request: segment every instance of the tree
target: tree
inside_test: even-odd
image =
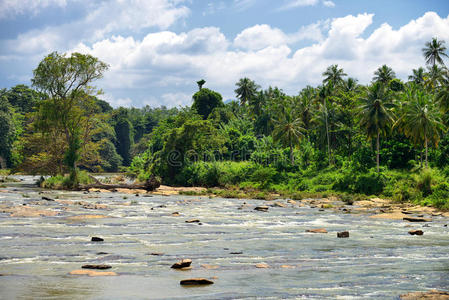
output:
[[[324,84],[333,86],[334,87],[340,86],[340,85],[344,84],[344,79],[342,78],[348,75],[344,73],[343,69],[339,68],[337,64],[328,67],[324,73],[322,75],[325,77],[323,81]]]
[[[37,117],[37,128],[44,132],[50,128],[55,128],[63,133],[67,147],[65,154],[64,161],[70,171],[71,183],[74,187],[78,184],[77,169],[77,162],[80,156],[79,150],[87,143],[90,131],[93,125],[91,121],[97,107],[92,99],[91,94],[95,92],[95,88],[89,85],[94,81],[100,79],[108,68],[107,64],[90,55],[86,55],[78,53],[73,53],[68,57],[64,54],[53,52],[44,58],[33,72],[32,84],[41,91],[47,93],[49,98],[41,103]]]
[[[255,82],[246,77],[242,78],[236,83],[237,89],[235,89],[235,94],[236,92],[237,97],[240,101],[241,105],[243,105],[247,103],[250,103],[252,99],[256,97],[258,89],[261,88]]]
[[[360,124],[366,131],[368,138],[371,139],[376,138],[376,158],[377,172],[379,172],[380,152],[380,134],[386,134],[390,125],[394,124],[394,118],[391,109],[392,109],[392,105],[390,101],[390,96],[387,90],[380,82],[376,82],[367,89],[365,97],[361,98],[362,105],[360,107]]]
[[[13,87],[8,91],[7,90],[6,96],[10,104],[14,107],[17,112],[22,113],[27,113],[33,111],[34,107],[38,104],[39,101],[45,99],[45,94],[39,93],[25,85],[20,84]]]
[[[434,65],[430,67],[428,67],[428,72],[427,72],[424,85],[430,90],[428,91],[433,91],[438,88],[444,77],[444,69],[438,66],[438,65]]]
[[[197,92],[193,96],[193,103],[192,108],[196,110],[203,118],[203,119],[207,119],[209,115],[213,110],[214,108],[223,106],[222,96],[216,92],[206,88],[203,88]]]
[[[441,40],[440,42],[435,36],[431,41],[426,43],[424,48],[422,48],[422,51],[427,64],[433,66],[437,63],[444,65],[443,57],[448,57],[448,56],[445,52],[447,48],[445,46],[445,41]]]
[[[273,120],[274,124],[274,129],[272,134],[275,141],[279,141],[284,147],[289,147],[290,153],[290,161],[293,166],[294,162],[293,148],[297,145],[299,145],[300,140],[303,136],[303,130],[304,130],[301,126],[301,118],[296,117],[296,113],[291,105],[287,105],[283,111]]]
[[[423,84],[425,80],[425,71],[423,67],[419,67],[418,69],[413,69],[412,71],[412,75],[408,76],[408,80],[413,82],[416,84]]]
[[[6,162],[6,165],[10,166],[11,164],[10,159],[13,141],[13,139],[15,132],[15,128],[14,123],[12,117],[13,111],[7,99],[0,94],[0,161],[0,168],[2,168],[1,161]]]
[[[373,81],[375,82],[379,82],[383,84],[385,86],[393,79],[396,77],[395,73],[391,68],[386,65],[383,65],[377,69],[374,73]]]
[[[202,79],[198,81],[197,80],[197,84],[200,91],[201,90],[203,85],[207,82],[203,79]]]
[[[122,107],[121,107],[115,111],[111,119],[115,131],[116,139],[115,145],[118,154],[122,157],[124,166],[129,166],[132,160],[131,155],[131,149],[133,145],[133,127],[130,121],[129,116],[128,110]]]
[[[415,86],[409,87],[412,91],[409,93],[404,94],[407,101],[401,116],[396,122],[395,125],[402,129],[404,133],[407,137],[411,138],[414,143],[417,144],[423,143],[425,150],[425,166],[428,167],[428,143],[431,142],[436,146],[440,138],[440,133],[444,128],[439,111],[432,101],[432,96],[419,89]]]

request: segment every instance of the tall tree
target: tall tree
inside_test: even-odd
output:
[[[236,92],[237,97],[240,101],[241,105],[243,105],[247,103],[250,103],[251,100],[257,96],[257,92],[260,87],[253,81],[246,77],[242,78],[236,83],[237,89],[235,89],[235,94]]]
[[[433,102],[432,96],[421,89],[420,89],[415,86],[408,88],[413,90],[408,93],[404,93],[406,103],[403,110],[401,117],[396,121],[395,125],[402,129],[405,135],[410,138],[416,144],[423,144],[425,151],[425,166],[428,167],[428,143],[431,142],[436,146],[440,138],[440,134],[444,127],[442,121],[440,112]]]
[[[377,172],[379,172],[380,158],[380,138],[381,134],[386,134],[390,126],[394,124],[394,119],[392,111],[393,107],[388,90],[380,82],[376,82],[371,86],[367,88],[366,95],[359,100],[363,103],[360,107],[360,124],[366,131],[368,138],[372,139],[376,138],[376,158]]]
[[[203,86],[206,82],[204,79],[200,79],[202,80],[197,81],[197,83],[199,90],[201,90]]]
[[[385,86],[393,79],[396,77],[395,73],[391,68],[386,65],[383,65],[377,69],[374,73],[373,81],[375,82],[379,82],[383,84]]]
[[[273,119],[274,125],[274,129],[272,134],[275,141],[281,142],[283,146],[289,147],[290,153],[290,161],[293,166],[294,162],[293,148],[299,144],[300,140],[303,136],[303,132],[304,130],[301,125],[301,118],[298,118],[296,113],[292,105],[285,105],[284,110],[279,113],[275,119]]]
[[[118,153],[122,157],[124,166],[129,166],[131,162],[131,149],[133,145],[133,126],[130,120],[129,114],[127,109],[121,107],[114,112],[111,119],[115,132],[116,137],[116,141],[115,145]]]
[[[206,88],[203,88],[197,92],[193,96],[193,102],[192,107],[205,119],[207,119],[209,115],[213,110],[215,108],[224,106],[221,94]]]
[[[437,63],[444,65],[443,57],[448,57],[448,56],[445,52],[447,48],[445,47],[445,43],[444,39],[439,41],[435,36],[431,41],[426,43],[425,46],[422,50],[424,57],[426,61],[426,64],[433,66]]]
[[[425,80],[425,71],[423,67],[419,67],[418,69],[413,69],[412,71],[412,75],[408,76],[408,80],[413,82],[416,84],[423,84]]]
[[[341,85],[344,84],[344,79],[343,77],[347,76],[346,72],[345,74],[342,68],[339,68],[337,64],[328,67],[324,73],[322,75],[324,76],[323,83],[327,85],[332,85],[330,86],[336,87]]]
[[[98,107],[93,101],[90,95],[96,91],[94,87],[90,86],[92,82],[102,77],[104,72],[108,69],[108,65],[92,56],[78,53],[73,53],[68,57],[64,54],[53,52],[44,58],[33,72],[32,84],[41,91],[49,94],[49,99],[42,102],[39,109],[37,127],[44,132],[50,127],[56,128],[64,134],[67,147],[64,161],[70,170],[71,182],[74,186],[78,184],[77,167],[77,162],[79,158],[79,152],[86,140],[89,132],[92,128],[92,124],[90,118]]]
[[[444,69],[438,66],[438,65],[434,65],[430,67],[428,67],[428,72],[427,72],[424,85],[431,91],[433,91],[438,88],[443,79],[444,73]]]

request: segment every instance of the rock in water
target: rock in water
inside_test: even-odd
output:
[[[54,199],[44,196],[42,196],[42,200],[51,201],[56,201]]]
[[[440,291],[434,290],[430,290],[432,291],[424,292],[413,292],[401,295],[400,294],[400,299],[403,300],[425,300],[423,299],[432,300],[449,300],[449,292]]]
[[[349,238],[349,233],[348,231],[344,231],[342,232],[338,232],[337,235],[338,238]]]
[[[190,267],[190,266],[192,262],[192,260],[190,259],[184,259],[172,265],[171,268],[176,269],[181,269]]]
[[[268,206],[258,206],[253,209],[259,211],[264,211],[264,212],[268,211],[269,207],[268,209]]]
[[[87,265],[83,265],[82,268],[85,269],[98,269],[100,270],[113,268],[109,265],[102,264],[98,265],[93,265],[89,264]]]
[[[259,263],[255,265],[257,269],[258,268],[269,268],[269,265],[265,263]]]
[[[421,230],[410,230],[408,233],[411,235],[423,235],[423,231]]]
[[[69,274],[72,275],[88,275],[92,277],[103,276],[117,276],[117,273],[113,272],[101,272],[90,270],[80,269],[82,270],[75,270],[70,272]]]
[[[320,228],[316,229],[310,229],[306,230],[306,232],[315,233],[327,233],[327,230],[323,228]]]
[[[431,220],[422,218],[406,217],[405,217],[402,219],[410,222],[431,222]]]
[[[190,219],[192,220],[187,220],[184,222],[189,223],[200,223],[200,220],[196,219]]]
[[[91,241],[95,242],[99,242],[104,241],[104,239],[99,237],[93,237],[92,236]]]
[[[203,278],[193,278],[189,279],[181,280],[180,283],[182,285],[206,285],[213,284],[214,282],[210,280]]]

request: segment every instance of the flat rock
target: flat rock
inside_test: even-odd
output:
[[[297,268],[295,266],[289,265],[282,265],[279,267],[286,269],[292,269]]]
[[[192,260],[190,259],[184,259],[172,265],[171,268],[176,269],[189,268],[192,262]]]
[[[173,212],[171,215],[175,217],[180,216],[180,213],[178,212]]]
[[[425,233],[421,230],[410,230],[408,233],[411,235],[422,235]]]
[[[104,241],[104,239],[99,237],[93,237],[92,236],[91,241],[96,242],[100,242]]]
[[[409,217],[404,217],[403,220],[411,222],[432,222],[430,221],[432,220],[423,218]]]
[[[161,256],[165,254],[162,252],[153,252],[149,254],[155,256]]]
[[[323,228],[319,228],[315,229],[310,229],[306,230],[306,232],[315,233],[327,233],[327,230]]]
[[[108,271],[110,272],[102,272],[91,270],[85,269],[81,269],[79,270],[75,270],[70,272],[69,274],[72,275],[87,275],[92,277],[103,276],[117,276],[118,274],[114,272]]]
[[[269,268],[269,265],[265,263],[259,263],[254,266],[257,268]]]
[[[413,292],[401,295],[400,294],[400,299],[403,300],[448,300],[449,298],[449,292],[433,290],[426,292]]]
[[[277,207],[281,207],[286,208],[287,206],[287,205],[280,202],[273,202],[275,203],[271,206]]]
[[[338,232],[337,235],[338,238],[349,238],[349,233],[348,231],[344,231],[342,232]]]
[[[190,219],[192,220],[187,220],[184,222],[189,223],[200,223],[200,220],[198,219]]]
[[[180,284],[183,285],[206,285],[213,284],[214,282],[208,279],[204,278],[191,278],[189,279],[185,279],[180,281]]]
[[[268,211],[269,207],[267,206],[258,206],[254,208],[254,210],[261,211]]]
[[[101,270],[108,269],[112,268],[112,266],[103,264],[98,265],[90,264],[86,264],[88,265],[84,265],[83,264],[82,269],[96,269]]]
[[[104,215],[92,215],[89,214],[85,215],[81,215],[71,216],[66,219],[71,220],[76,220],[74,221],[89,219],[95,219],[106,218],[110,218],[110,216]]]
[[[298,203],[294,200],[290,200],[292,199],[288,200],[287,199],[287,203],[294,205],[295,205]]]

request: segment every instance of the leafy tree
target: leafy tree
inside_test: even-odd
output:
[[[348,75],[340,68],[338,68],[338,65],[330,65],[323,74],[324,78],[323,83],[330,86],[335,87],[339,86],[344,84],[344,78],[342,78]]]
[[[386,65],[383,65],[377,69],[374,73],[373,81],[375,82],[379,82],[386,86],[390,81],[396,77],[395,73],[391,68]]]
[[[64,54],[53,52],[44,58],[33,72],[34,76],[32,82],[35,87],[49,95],[49,99],[42,101],[37,116],[37,129],[46,132],[52,127],[63,133],[67,144],[64,161],[68,168],[70,169],[71,183],[74,187],[78,184],[77,165],[80,155],[79,150],[88,142],[89,136],[89,132],[94,124],[91,122],[96,106],[90,96],[96,90],[89,85],[94,81],[101,78],[109,66],[91,55],[85,55],[78,53],[73,53],[68,57]]]
[[[113,113],[111,120],[115,131],[116,141],[115,145],[118,153],[122,158],[124,166],[129,166],[132,160],[131,155],[131,151],[133,144],[133,127],[129,119],[129,114],[127,109],[121,107]]]
[[[248,103],[257,96],[258,89],[261,88],[255,82],[246,77],[242,78],[236,83],[237,89],[235,89],[235,94],[236,92],[237,97],[240,101],[241,105]]]
[[[360,107],[360,124],[366,131],[368,138],[372,139],[376,137],[376,158],[377,172],[379,172],[379,161],[380,136],[387,133],[390,126],[394,124],[394,119],[392,111],[393,106],[390,100],[390,96],[387,90],[380,82],[376,82],[366,90],[366,95],[360,99],[362,104]]]
[[[6,97],[2,97],[0,94],[0,168],[12,165],[11,164],[11,154],[13,139],[15,132],[15,128],[14,123],[12,117],[13,111]],[[2,162],[6,164],[3,167]]]
[[[301,126],[301,118],[298,118],[292,106],[288,105],[277,117],[277,118],[273,120],[274,124],[274,129],[272,134],[275,141],[279,141],[284,147],[289,147],[290,153],[290,161],[293,166],[294,162],[293,148],[301,143],[299,142],[303,136],[303,130],[304,130]]]
[[[418,69],[413,69],[412,72],[413,72],[412,75],[408,76],[408,80],[413,82],[416,84],[423,84],[425,80],[425,71],[423,67],[419,67]]]
[[[196,110],[203,118],[203,119],[207,119],[210,113],[217,107],[221,107],[224,105],[222,100],[222,96],[216,92],[206,88],[202,88],[200,91],[196,92],[193,96],[193,103],[192,108]]]
[[[425,166],[428,167],[428,143],[431,142],[436,146],[440,138],[440,134],[444,128],[439,111],[432,101],[432,97],[428,94],[414,86],[410,88],[413,90],[411,93],[405,94],[408,99],[404,99],[408,102],[404,107],[401,117],[397,120],[396,124],[402,129],[406,136],[410,137],[415,144],[423,144],[425,151]],[[411,95],[411,98],[408,98],[407,95]]]
[[[444,69],[438,66],[438,65],[434,65],[430,67],[428,67],[428,71],[426,75],[425,86],[430,90],[428,91],[433,91],[438,88],[444,77]]]
[[[197,80],[197,84],[200,91],[201,90],[203,85],[207,82],[203,79],[202,79],[198,81]]]
[[[448,56],[445,52],[447,48],[445,46],[445,41],[441,40],[439,41],[435,36],[431,41],[426,43],[424,48],[422,50],[424,57],[426,61],[426,64],[433,66],[437,63],[444,65],[443,57],[448,57]]]
[[[20,84],[13,87],[8,91],[6,92],[6,96],[10,104],[14,107],[17,112],[22,113],[27,113],[33,111],[35,106],[37,105],[39,101],[46,98],[45,94],[39,93],[25,85]]]

